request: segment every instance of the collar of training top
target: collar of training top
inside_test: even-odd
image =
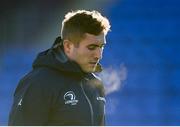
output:
[[[74,62],[69,60],[67,56],[65,54],[62,47],[61,48],[57,50],[57,48],[54,48],[58,45],[57,42],[57,38],[54,44],[53,45],[55,46],[53,46],[49,49],[38,54],[36,58],[33,63],[33,68],[44,67],[42,66],[47,67],[55,69],[59,71],[64,71],[62,72],[68,73],[70,72],[72,74],[84,75],[88,74],[83,72],[78,64]],[[98,64],[95,71],[97,74],[97,72],[101,72],[102,70],[102,68],[100,64],[98,62]],[[60,39],[59,41],[62,39],[60,38],[58,39]],[[62,41],[61,42],[62,44]]]

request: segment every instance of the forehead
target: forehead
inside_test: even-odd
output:
[[[106,43],[105,36],[103,33],[99,35],[97,35],[97,36],[92,34],[86,33],[83,39],[82,38],[82,43],[85,44],[105,44]]]

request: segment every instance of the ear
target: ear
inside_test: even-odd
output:
[[[68,40],[64,40],[64,44],[63,42],[64,48],[64,52],[68,55],[70,55],[71,51],[72,53],[73,47],[73,43],[72,42]]]

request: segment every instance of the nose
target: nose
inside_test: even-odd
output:
[[[101,48],[97,48],[95,51],[95,58],[99,60],[103,58],[102,57],[103,49]]]

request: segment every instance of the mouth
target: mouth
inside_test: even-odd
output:
[[[90,65],[95,66],[97,65],[97,62],[89,62]]]

